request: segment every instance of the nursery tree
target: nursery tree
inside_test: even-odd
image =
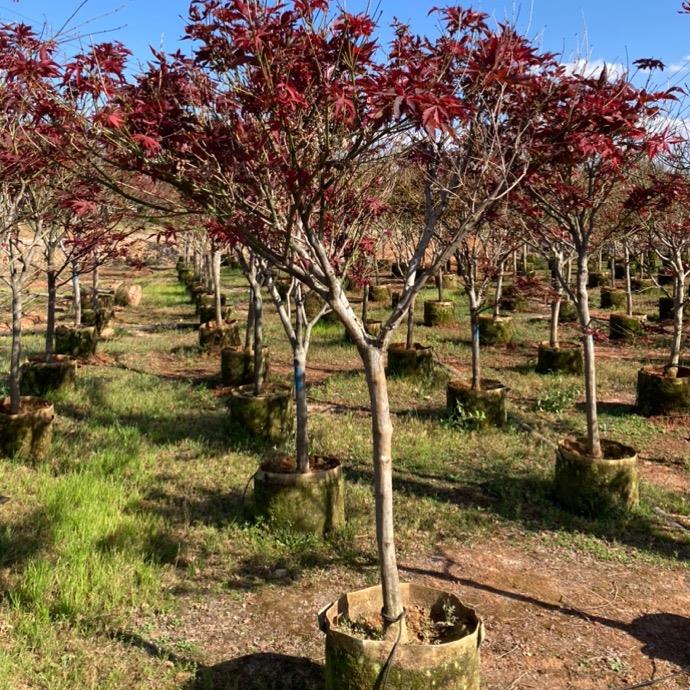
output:
[[[45,232],[45,226],[40,222],[34,222],[30,228],[26,222],[39,219],[44,209],[31,204],[32,190],[46,184],[46,173],[59,141],[54,119],[58,110],[54,94],[54,79],[59,76],[59,69],[53,58],[56,47],[55,41],[41,39],[30,27],[23,24],[8,24],[0,27],[0,167],[0,249],[8,262],[6,279],[12,293],[12,340],[10,374],[11,414],[19,412],[21,402],[19,386],[23,305],[22,298],[28,281],[34,273],[36,260]]]
[[[588,259],[598,248],[625,228],[624,197],[615,191],[629,179],[636,165],[646,157],[653,157],[667,145],[667,134],[653,128],[663,100],[674,98],[673,91],[653,92],[635,87],[626,76],[609,75],[605,67],[598,76],[559,73],[555,80],[545,79],[542,84],[549,95],[541,119],[535,120],[531,148],[531,163],[525,186],[538,213],[546,222],[532,223],[541,247],[551,254],[555,246],[566,245],[576,257],[576,284],[574,288],[569,285],[560,270],[558,279],[577,307],[583,341],[585,392],[587,423],[587,454],[596,458],[602,457],[601,442],[597,413],[594,337],[595,331],[589,308],[588,281]],[[620,220],[604,225],[603,217]]]
[[[666,372],[669,377],[675,378],[679,369],[683,340],[683,327],[684,309],[687,303],[686,281],[690,273],[690,264],[688,257],[690,250],[690,219],[687,214],[690,203],[690,180],[686,171],[682,170],[682,157],[676,157],[676,165],[671,168],[658,166],[652,169],[641,183],[632,190],[627,201],[627,206],[635,211],[642,231],[646,236],[648,247],[663,261],[673,277],[672,292],[653,278],[657,285],[673,302],[673,333]]]
[[[372,17],[331,11],[327,0],[299,0],[287,8],[276,3],[226,1],[193,2],[187,33],[197,44],[194,58],[157,56],[156,63],[130,88],[124,88],[100,110],[96,121],[124,161],[134,159],[141,170],[170,183],[227,225],[239,211],[250,221],[233,225],[238,239],[274,268],[288,274],[321,297],[345,326],[363,361],[371,401],[377,537],[380,558],[384,627],[394,627],[403,614],[395,552],[392,480],[392,428],[384,366],[386,347],[424,283],[447,263],[466,234],[517,183],[527,167],[522,141],[536,89],[536,76],[545,59],[509,27],[489,28],[486,15],[458,9],[443,11],[445,32],[435,43],[413,37],[407,28],[398,25],[390,59],[380,63]],[[368,218],[386,201],[387,183],[379,168],[386,160],[393,175],[410,162],[396,156],[409,134],[424,176],[425,213],[407,269],[399,302],[376,336],[369,334],[348,300],[342,281],[366,245],[376,245]],[[464,198],[462,221],[457,220],[451,232],[442,231],[439,222],[453,196]]]
[[[455,254],[458,268],[469,303],[470,311],[472,365],[472,390],[481,390],[480,343],[480,316],[485,307],[488,290],[495,281],[498,285],[493,313],[494,319],[499,316],[502,276],[506,261],[515,250],[518,239],[513,225],[504,206],[491,210],[464,238]],[[452,226],[455,217],[452,211],[445,215],[443,224]]]

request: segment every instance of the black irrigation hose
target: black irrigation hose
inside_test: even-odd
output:
[[[403,608],[402,612],[397,617],[393,618],[388,617],[382,610],[381,615],[385,623],[390,626],[400,622],[397,638],[385,663],[380,676],[381,681],[377,688],[380,690],[385,690],[387,684],[390,671],[392,667],[397,650],[402,638],[403,623],[402,623],[406,615],[406,609]]]
[[[244,513],[246,498],[247,493],[250,485],[260,471],[258,468],[250,477],[247,482],[243,491],[240,505],[241,513]]]
[[[646,681],[638,684],[626,686],[616,690],[639,690],[639,689],[651,687],[665,681],[685,675],[690,674],[690,664],[676,672],[666,676],[661,677],[657,679]]]

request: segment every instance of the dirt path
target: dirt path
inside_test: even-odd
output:
[[[667,570],[600,562],[592,558],[537,543],[531,547],[512,548],[503,541],[491,540],[481,546],[440,548],[438,554],[401,566],[403,578],[450,590],[477,609],[486,622],[487,636],[482,649],[483,690],[613,690],[673,674],[690,662],[690,570]],[[366,585],[366,578],[341,568],[292,580],[284,572],[266,573],[268,584],[246,593],[181,597],[175,614],[161,617],[152,637],[172,643],[185,639],[202,649],[200,667],[184,687],[190,690],[235,688],[245,690],[295,689],[322,690],[323,637],[316,628],[315,615],[321,607],[347,589]],[[690,689],[690,675],[678,675],[655,685],[661,690]]]

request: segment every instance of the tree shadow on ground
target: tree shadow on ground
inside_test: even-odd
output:
[[[458,585],[514,600],[531,607],[545,610],[623,631],[643,643],[642,652],[651,658],[667,661],[678,666],[684,666],[690,663],[690,649],[687,644],[690,637],[690,618],[672,613],[645,614],[628,623],[569,606],[544,601],[524,593],[502,589],[479,581],[455,576],[450,572],[450,568],[458,565],[444,553],[445,566],[443,571],[402,566],[401,570],[419,575],[442,579]]]
[[[201,524],[218,528],[222,528],[232,524],[244,524],[251,519],[251,508],[243,491],[233,490],[209,489],[205,487],[199,488],[191,488],[187,495],[181,495],[164,491],[158,488],[154,488],[143,496],[138,508],[161,516],[167,524],[175,525],[182,524]]]
[[[258,653],[240,657],[211,666],[200,667],[194,677],[184,686],[183,690],[324,690],[323,668],[309,659],[273,653]]]
[[[45,508],[40,508],[31,512],[17,523],[12,523],[3,517],[3,523],[0,527],[0,568],[11,568],[16,571],[36,554],[52,545],[54,541],[54,535],[51,529],[49,516]]]
[[[519,524],[523,529],[540,533],[546,530],[555,530],[575,534],[587,534],[600,539],[633,547],[641,551],[676,559],[690,560],[690,540],[685,533],[669,532],[666,525],[655,517],[640,510],[612,512],[599,518],[573,514],[559,507],[554,498],[552,478],[533,474],[517,476],[486,467],[483,480],[474,483],[431,480],[414,472],[395,473],[394,486],[396,491],[410,496],[447,502],[467,508],[479,508],[485,512],[491,512],[507,521]],[[347,468],[346,477],[366,484],[373,482],[371,470],[363,466]]]
[[[599,414],[605,414],[612,417],[621,418],[633,416],[639,416],[635,405],[616,401],[598,401],[597,408]],[[584,402],[578,402],[575,407],[581,412],[584,413],[586,408]]]
[[[466,482],[454,482],[442,477],[414,472],[395,472],[394,483],[396,492],[400,492],[422,498],[430,498],[447,502],[464,507],[472,507],[491,508],[491,498],[484,493],[480,485]],[[366,485],[371,485],[373,478],[371,470],[363,468],[348,467],[345,472],[346,478],[350,481],[356,481]]]
[[[669,532],[666,526],[652,515],[648,515],[641,510],[613,512],[595,517],[573,514],[559,507],[553,496],[553,484],[550,477],[526,476],[512,476],[496,473],[482,483],[482,490],[491,502],[492,510],[504,519],[519,523],[522,528],[532,531],[559,530],[575,534],[588,534],[597,538],[630,546],[641,551],[676,559],[690,560],[690,541],[685,534]]]
[[[133,411],[123,412],[114,409],[108,400],[106,393],[108,382],[100,378],[90,379],[80,386],[80,392],[88,401],[90,410],[87,412],[73,405],[67,404],[60,405],[60,414],[78,420],[88,419],[101,426],[130,426],[136,428],[148,441],[158,445],[169,446],[184,440],[190,440],[200,442],[210,449],[260,452],[272,447],[267,439],[253,437],[243,428],[233,423],[227,408],[218,406],[195,407],[190,403],[186,413],[154,414]]]

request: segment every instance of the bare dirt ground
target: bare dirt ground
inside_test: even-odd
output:
[[[606,563],[540,544],[538,538],[530,548],[513,548],[500,539],[475,546],[439,548],[437,554],[400,565],[405,579],[451,590],[483,615],[488,633],[482,649],[483,687],[487,690],[611,690],[651,680],[659,681],[655,687],[666,690],[690,687],[690,676],[681,675],[662,680],[690,662],[690,576],[686,569],[677,571]],[[161,618],[153,637],[194,641],[203,651],[203,665],[186,687],[197,689],[322,688],[319,665],[323,659],[322,640],[316,629],[315,611],[346,589],[364,584],[360,576],[338,569],[294,581],[280,579],[240,598],[232,595],[182,596],[174,618]]]

